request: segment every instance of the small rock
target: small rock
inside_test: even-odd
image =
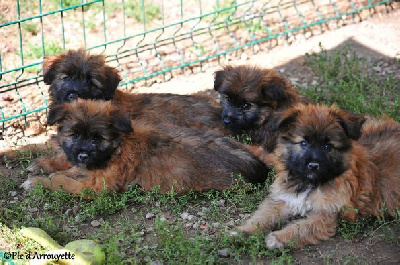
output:
[[[100,221],[96,220],[95,220],[91,222],[91,226],[94,227],[99,227],[101,225]]]
[[[72,207],[72,211],[75,216],[79,211],[80,211],[81,207],[77,205],[76,205]]]
[[[186,222],[185,227],[188,228],[193,226],[193,223],[191,222],[187,223]]]
[[[217,228],[221,227],[220,226],[220,223],[218,222],[214,222],[213,224],[212,222],[212,227]]]
[[[233,220],[230,221],[225,224],[230,227],[236,226],[235,225],[235,224]]]
[[[82,220],[81,219],[79,215],[76,215],[74,219],[75,222],[78,223]]]
[[[9,191],[9,196],[13,197],[17,196],[17,192],[15,191]]]
[[[195,222],[192,227],[194,229],[195,229],[199,228],[200,224],[197,222]]]
[[[201,217],[205,216],[205,213],[203,212],[198,212],[197,215]]]
[[[230,236],[235,237],[239,235],[240,234],[236,231],[230,231],[229,234]]]
[[[71,209],[67,209],[64,214],[64,215],[68,217],[73,215],[73,210]]]
[[[230,256],[229,249],[220,249],[222,250],[218,250],[218,254],[221,258],[222,257],[226,258]]]
[[[218,203],[217,205],[221,207],[224,206],[226,201],[223,199],[221,199]]]
[[[188,219],[189,213],[185,212],[180,215],[183,220],[184,220]]]
[[[383,69],[379,66],[374,67],[372,68],[377,72],[381,72],[382,70]]]
[[[188,215],[190,216],[187,216],[187,220],[190,221],[194,219],[196,217],[192,215]]]
[[[150,219],[154,217],[155,215],[152,213],[147,213],[145,217],[146,219]]]
[[[284,73],[286,71],[284,70],[286,69],[283,68],[279,69],[280,74],[281,73]]]
[[[35,212],[39,211],[38,210],[38,208],[36,207],[32,207],[34,208],[28,208],[27,210],[32,213]]]
[[[317,80],[313,80],[311,84],[312,86],[316,86],[318,83],[318,81]]]
[[[210,210],[206,207],[202,207],[201,211],[204,213],[206,213]]]
[[[160,220],[162,222],[166,222],[168,220],[164,217],[160,217],[159,221]]]

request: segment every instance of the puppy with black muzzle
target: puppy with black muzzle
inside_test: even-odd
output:
[[[254,66],[244,66],[226,66],[221,70],[215,72],[214,89],[219,92],[221,99],[222,111],[221,115],[222,121],[228,129],[236,133],[244,132],[250,135],[254,145],[261,145],[270,152],[274,149],[276,142],[277,135],[273,130],[274,123],[270,120],[274,113],[295,105],[302,100],[298,90],[294,88],[291,83],[274,70],[270,69],[265,69]]]
[[[72,168],[62,171],[55,169],[47,168],[48,173],[52,173],[49,178],[39,177],[31,177],[21,185],[24,189],[29,189],[41,182],[45,188],[54,189],[64,188],[68,193],[79,194],[83,189],[88,188],[97,191],[104,189],[118,191],[126,189],[128,185],[139,184],[146,192],[156,186],[160,186],[160,192],[167,192],[173,189],[178,192],[185,192],[190,190],[203,191],[212,189],[219,190],[226,189],[236,182],[237,174],[243,175],[244,180],[251,182],[260,182],[264,180],[268,170],[266,166],[246,149],[243,145],[229,138],[221,137],[212,133],[205,133],[198,130],[167,128],[161,130],[152,124],[134,120],[132,126],[130,117],[109,101],[78,100],[67,104],[56,105],[50,110],[48,119],[50,124],[58,124],[57,144],[61,147],[68,161],[73,164]],[[47,166],[45,157],[36,162],[36,166],[41,168],[43,163]]]
[[[43,65],[43,74],[44,82],[49,85],[50,97],[53,103],[57,104],[66,102],[70,102],[78,98],[87,99],[113,100],[113,103],[121,109],[130,113],[132,119],[142,119],[148,121],[161,128],[170,127],[180,127],[201,129],[205,131],[211,130],[222,135],[227,134],[227,131],[219,121],[220,109],[215,100],[208,96],[204,95],[182,95],[165,93],[155,94],[137,94],[127,93],[117,89],[121,77],[116,69],[107,65],[103,55],[92,54],[82,49],[77,50],[70,50],[63,54],[45,57]]]
[[[271,192],[251,218],[237,229],[249,234],[263,230],[269,231],[275,229],[277,224],[283,224],[282,229],[268,233],[266,240],[267,248],[281,248],[291,244],[296,247],[317,243],[327,239],[335,234],[339,218],[355,221],[358,217],[371,215],[379,217],[396,215],[396,211],[400,208],[400,124],[388,118],[381,120],[370,118],[365,122],[365,118],[335,108],[319,105],[300,105],[282,112],[275,120],[280,134],[275,154],[264,154],[264,159],[275,162],[277,177],[271,187]],[[290,221],[288,220],[299,215],[303,218]]]

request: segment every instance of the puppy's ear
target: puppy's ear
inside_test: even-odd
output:
[[[104,89],[105,96],[104,100],[111,100],[113,97],[121,79],[117,69],[109,66],[105,66],[105,91]]]
[[[224,80],[225,76],[225,71],[223,70],[219,70],[214,73],[214,90],[218,91],[219,92],[221,86]]]
[[[361,129],[363,124],[366,120],[363,116],[351,113],[343,110],[337,109],[336,109],[334,113],[334,114],[337,118],[339,123],[342,127],[344,130],[346,134],[350,139],[357,140],[361,137]]]
[[[289,109],[282,112],[276,112],[272,118],[272,122],[275,125],[271,127],[274,131],[278,131],[283,132],[289,130],[296,120],[300,112],[300,110],[293,108]]]
[[[286,85],[285,80],[279,77],[272,77],[274,78],[270,78],[264,82],[261,86],[261,93],[266,100],[280,103],[284,103],[289,100],[289,95],[286,89]]]
[[[56,76],[58,66],[60,65],[65,56],[64,53],[63,55],[59,55],[47,56],[44,58],[43,67],[43,79],[45,84],[50,85],[54,80]]]
[[[113,127],[120,132],[127,134],[133,132],[133,130],[130,117],[128,115],[124,115],[117,112],[114,112],[112,115],[113,118],[112,123]]]
[[[64,104],[58,104],[56,105],[50,105],[49,107],[49,111],[47,119],[47,124],[49,125],[53,125],[60,122],[65,119],[67,112],[67,111]]]

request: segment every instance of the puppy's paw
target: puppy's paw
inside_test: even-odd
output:
[[[284,247],[284,244],[278,240],[278,239],[274,233],[269,233],[271,234],[268,234],[265,240],[266,245],[268,249],[279,249]]]

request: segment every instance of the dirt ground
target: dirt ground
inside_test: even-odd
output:
[[[327,32],[309,39],[300,39],[289,45],[278,46],[271,49],[268,48],[269,43],[260,44],[260,51],[253,55],[251,51],[240,52],[237,57],[233,55],[228,55],[224,63],[228,64],[255,64],[265,67],[278,69],[282,74],[286,76],[299,87],[315,84],[316,80],[312,72],[305,63],[305,53],[319,51],[319,44],[329,51],[340,49],[344,45],[348,45],[371,64],[371,70],[377,72],[384,77],[386,73],[395,73],[400,78],[399,64],[393,64],[393,58],[400,55],[400,10],[396,10],[386,15],[378,15],[370,19],[357,24],[353,24]],[[311,264],[332,263],[336,264],[347,263],[384,264],[400,264],[400,226],[389,226],[382,229],[377,229],[371,238],[360,238],[356,240],[347,240],[337,236],[319,245],[295,251],[292,254],[297,264]],[[193,75],[187,73],[181,76],[177,76],[165,83],[156,83],[149,86],[137,87],[137,92],[156,93],[169,92],[183,94],[188,94],[212,88],[213,80],[213,72],[221,67],[217,65],[209,65],[205,72]],[[9,134],[5,133],[0,141],[0,148],[29,143],[40,143],[46,141],[52,130],[41,125],[33,125],[22,134],[22,130],[13,129],[15,133]],[[1,174],[9,176],[13,175],[13,169],[7,169],[1,164],[0,169]],[[22,194],[23,190],[17,189],[18,197]],[[268,264],[268,260],[261,263]],[[89,230],[94,228],[88,226]]]

